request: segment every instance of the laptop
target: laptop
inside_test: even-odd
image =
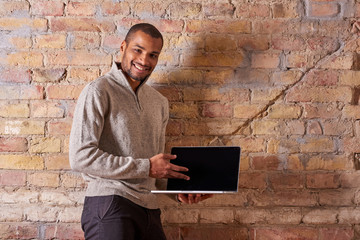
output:
[[[152,190],[151,193],[196,193],[203,194],[226,193],[234,193],[238,191],[238,180],[240,165],[240,156],[241,148],[236,146],[222,146],[220,147],[173,147],[170,153],[177,155],[177,159],[171,160],[171,163],[181,166],[187,167],[189,171],[183,174],[190,176],[190,180],[177,179],[171,178],[168,179],[166,190]]]

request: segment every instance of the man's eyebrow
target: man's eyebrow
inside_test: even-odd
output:
[[[143,50],[145,50],[145,48],[137,44],[135,46]],[[154,54],[160,54],[160,52],[156,51],[151,52]]]

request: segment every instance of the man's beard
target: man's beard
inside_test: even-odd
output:
[[[142,82],[148,78],[150,74],[145,76],[146,77],[139,77],[135,75],[131,72],[131,68],[129,68],[126,73],[127,73],[128,76],[133,79],[137,81]],[[132,64],[131,65],[132,67]]]

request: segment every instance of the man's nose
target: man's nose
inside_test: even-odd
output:
[[[150,59],[148,55],[146,54],[142,54],[139,59],[139,63],[145,66],[149,65],[149,59]]]

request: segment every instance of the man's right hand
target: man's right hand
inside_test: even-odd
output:
[[[175,159],[176,155],[167,154],[161,153],[150,158],[150,171],[149,176],[155,178],[175,178],[188,180],[191,178],[179,172],[185,172],[189,170],[187,168],[176,165],[170,163],[170,160]]]

